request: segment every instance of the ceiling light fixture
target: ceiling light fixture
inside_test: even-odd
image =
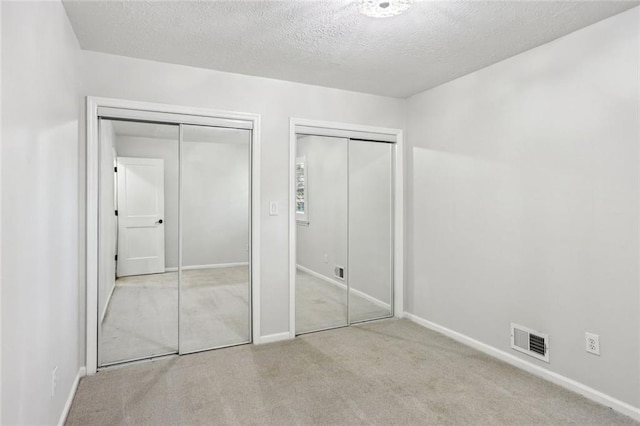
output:
[[[361,13],[367,16],[375,18],[384,18],[396,16],[407,10],[411,5],[411,0],[360,0],[359,5],[359,9]]]

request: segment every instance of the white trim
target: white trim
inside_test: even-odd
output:
[[[155,111],[149,111],[137,109],[124,109],[108,107],[98,107],[98,115],[105,118],[114,119],[132,119],[144,121],[148,121],[177,124],[203,126],[220,127],[238,129],[245,129],[249,130],[253,128],[253,122],[248,120],[237,120],[223,119],[216,117],[178,114],[174,113],[166,113]]]
[[[97,110],[99,99],[87,97],[86,114],[86,208],[86,365],[87,375],[95,374],[97,367],[97,352],[98,330],[97,314],[98,294],[98,202],[99,174],[98,154],[99,148],[98,121]]]
[[[232,267],[241,266],[247,266],[250,262],[236,262],[234,263],[208,264],[206,265],[197,265],[183,266],[181,270],[192,270],[211,269],[215,269]],[[178,272],[178,267],[167,267],[164,272]]]
[[[66,421],[73,401],[79,384],[80,379],[86,375],[86,371],[85,367],[80,367],[77,373],[71,388],[64,407],[58,422],[58,426],[63,426]]]
[[[312,127],[321,129],[342,130],[348,132],[358,132],[363,134],[396,135],[403,133],[400,129],[380,127],[339,122],[335,122],[298,118],[292,118],[289,119],[294,125],[294,135],[296,126],[305,127]]]
[[[337,286],[346,291],[347,289],[347,285],[343,283],[321,274],[308,268],[298,264],[295,268],[310,275],[333,285]],[[379,307],[386,309],[390,309],[390,304],[384,302],[368,294],[356,289],[351,288],[351,294],[355,295],[372,303]]]
[[[404,264],[404,146],[403,131],[399,129],[387,128],[364,125],[314,120],[291,117],[289,129],[289,288],[289,333],[291,337],[295,337],[295,285],[296,263],[296,228],[297,224],[295,212],[295,176],[296,148],[296,126],[300,126],[339,130],[372,134],[395,135],[395,162],[394,166],[395,174],[394,178],[395,184],[394,193],[395,197],[394,214],[394,259],[393,263],[394,285],[394,293],[393,297],[394,305],[394,316],[401,317],[403,312]]]
[[[260,236],[260,161],[261,119],[259,114],[247,113],[134,101],[118,99],[87,96],[86,101],[86,172],[87,176],[86,201],[86,345],[86,374],[91,375],[97,372],[98,315],[97,292],[98,270],[98,187],[99,170],[98,157],[98,107],[105,107],[199,116],[207,116],[226,119],[249,121],[253,123],[252,140],[252,166],[251,192],[252,210],[251,224],[252,308],[252,340],[255,344],[260,341],[260,249],[261,245]]]
[[[640,407],[636,407],[612,397],[586,385],[537,365],[474,339],[461,333],[455,331],[429,321],[410,313],[405,312],[403,316],[408,319],[424,327],[442,334],[457,341],[523,370],[560,386],[564,388],[577,393],[591,400],[604,405],[613,409],[640,422]]]
[[[259,343],[257,344],[265,344],[288,340],[292,339],[289,332],[283,332],[281,333],[277,333],[264,336],[262,336]]]
[[[252,283],[251,290],[252,318],[252,343],[260,343],[261,339],[261,227],[261,213],[262,209],[261,200],[261,116],[258,114],[252,114],[253,124],[252,138],[251,167],[252,172],[251,177],[251,247],[250,246],[251,278]]]
[[[0,348],[3,342],[2,337],[2,288],[3,288],[2,284],[1,273],[0,274]],[[1,83],[0,86],[0,147],[4,146],[2,143],[2,115],[2,94]],[[2,2],[0,2],[0,47],[2,44],[2,9],[3,7]],[[0,423],[2,418],[2,403],[3,399],[2,394],[2,386],[0,386]],[[2,352],[0,349],[0,383],[4,383],[2,379]],[[0,82],[3,81],[2,76],[2,56],[0,53]],[[1,206],[2,192],[1,187],[2,189],[1,178],[0,181],[0,213],[2,210]],[[1,234],[2,234],[1,225],[1,220],[0,223],[0,241],[2,241]],[[0,246],[0,259],[2,259],[1,252],[1,243]]]
[[[308,126],[298,125],[296,128],[296,133],[300,135],[326,136],[331,137],[346,138],[366,140],[371,140],[394,143],[396,139],[394,134],[381,132],[371,133],[366,132],[332,128],[328,128],[320,126]]]
[[[295,128],[298,120],[291,118],[289,129],[289,248],[288,246],[289,254],[289,335],[291,339],[295,338],[295,293],[296,271],[297,258],[296,253],[296,231],[297,221],[295,203],[296,188],[295,181],[295,167],[297,155],[296,144],[297,139]]]
[[[404,149],[405,151],[403,131],[399,129],[396,134],[395,155],[395,173],[394,180],[395,184],[394,193],[395,197],[394,226],[394,260],[393,264],[394,286],[394,293],[393,297],[394,309],[394,316],[401,317],[404,311],[404,228]]]

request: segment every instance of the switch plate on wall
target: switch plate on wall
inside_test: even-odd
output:
[[[269,214],[270,216],[274,216],[278,215],[278,203],[275,201],[271,201],[269,204]]]

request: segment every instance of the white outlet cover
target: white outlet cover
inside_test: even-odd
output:
[[[586,332],[588,333],[585,333],[585,339],[586,351],[588,352],[596,355],[600,355],[599,335],[598,335]]]

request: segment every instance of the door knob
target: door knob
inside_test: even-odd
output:
[[[161,219],[156,222],[158,224],[162,224],[163,222],[163,220]]]

